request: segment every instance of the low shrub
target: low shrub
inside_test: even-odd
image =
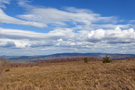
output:
[[[5,72],[9,72],[10,70],[11,69],[6,69]]]
[[[84,59],[85,64],[86,63],[88,63],[88,58],[86,56]]]
[[[108,63],[112,62],[112,59],[111,61],[109,56],[105,56],[104,58],[103,56],[103,63]]]

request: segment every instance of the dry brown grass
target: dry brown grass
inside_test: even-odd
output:
[[[74,62],[54,63],[45,63],[44,65],[40,66],[19,67],[9,68],[11,70],[8,72],[4,72],[2,76],[0,78],[0,90],[135,90],[135,60],[128,60],[118,61],[114,61],[111,63],[105,63],[105,64],[100,61],[92,61],[88,63],[84,63],[82,59],[82,61]]]

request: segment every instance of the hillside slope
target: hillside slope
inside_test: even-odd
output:
[[[47,63],[37,66],[19,67],[9,68],[10,71],[2,73],[0,77],[0,90],[134,90],[135,88],[135,60],[123,60],[121,61],[114,61],[111,63],[103,63],[100,61],[92,61],[88,63],[84,63],[83,61],[74,62],[54,63]]]

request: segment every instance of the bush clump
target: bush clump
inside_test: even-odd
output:
[[[86,56],[84,59],[85,64],[86,63],[88,63],[88,58]]]
[[[11,69],[6,69],[5,72],[9,72],[10,70]]]
[[[104,58],[103,56],[103,63],[109,63],[113,61],[111,61],[109,56],[105,56]]]

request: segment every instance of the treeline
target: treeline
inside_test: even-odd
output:
[[[67,62],[80,61],[85,59],[83,58],[87,58],[85,57],[72,57],[74,58],[69,58],[55,59],[51,60],[39,61],[35,63],[58,63]],[[103,59],[96,57],[95,57],[87,57],[88,58],[89,61],[99,61]]]
[[[65,58],[59,59],[45,60],[34,62],[29,63],[25,64],[21,63],[11,63],[7,61],[5,60],[7,59],[1,58],[0,59],[0,67],[4,67],[2,68],[7,67],[21,67],[32,66],[36,66],[50,63],[58,63],[71,62],[85,60],[83,59],[87,57],[72,57],[74,58]],[[88,57],[87,56],[88,61],[100,61],[103,59],[96,57]]]

